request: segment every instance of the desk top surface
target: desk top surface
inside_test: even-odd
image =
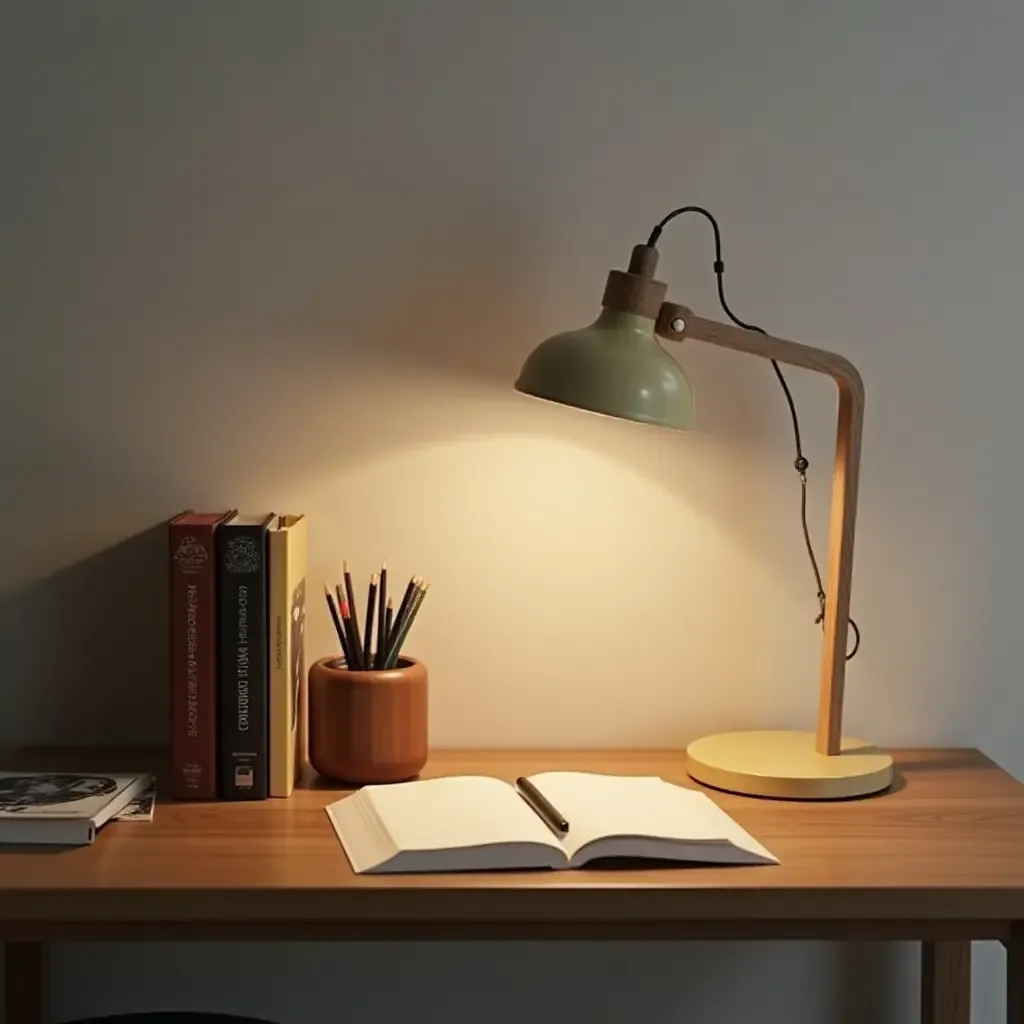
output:
[[[830,803],[777,802],[711,792],[712,797],[781,859],[778,866],[750,867],[607,868],[582,871],[401,876],[354,876],[323,808],[346,791],[315,779],[285,801],[192,804],[158,800],[154,822],[108,824],[90,847],[38,852],[0,851],[0,923],[62,921],[406,922],[513,922],[584,923],[765,920],[1024,920],[1024,786],[976,750],[950,749],[896,751],[897,779],[889,793],[861,800]],[[435,751],[423,775],[486,774],[509,779],[551,768],[658,776],[691,787],[681,751],[466,751]],[[152,752],[39,749],[20,752],[12,765],[24,769],[145,770],[160,764]]]

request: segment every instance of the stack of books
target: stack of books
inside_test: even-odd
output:
[[[300,710],[305,670],[304,632],[306,612],[306,519],[300,515],[242,515],[237,512],[203,513],[189,510],[169,522],[171,592],[170,621],[172,796],[185,800],[254,800],[289,796],[301,771]]]

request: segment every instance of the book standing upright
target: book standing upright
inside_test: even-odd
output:
[[[305,517],[301,515],[280,516],[268,535],[269,557],[270,654],[269,693],[269,789],[271,797],[288,797],[292,792],[297,778],[301,775],[305,732],[305,647],[307,534]]]
[[[276,521],[274,515],[234,515],[219,527],[217,539],[217,560],[219,612],[220,794],[223,799],[264,800],[268,794],[268,630],[267,549],[268,528]]]
[[[218,527],[230,513],[197,513],[186,510],[169,522],[171,588],[170,614],[171,792],[177,800],[214,800],[217,795],[217,744],[215,537]]]

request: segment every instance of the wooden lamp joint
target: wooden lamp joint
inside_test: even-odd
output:
[[[692,311],[686,306],[676,303],[667,301],[662,303],[655,323],[655,332],[659,337],[678,342],[684,340],[687,335],[687,329],[693,316]]]

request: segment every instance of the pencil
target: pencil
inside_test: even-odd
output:
[[[385,663],[386,667],[392,668],[396,666],[402,648],[429,587],[429,583],[422,583],[413,599],[409,608],[404,622],[398,631],[390,646],[387,659]]]
[[[393,599],[389,597],[387,605],[386,616],[385,632],[387,639],[389,644],[392,636],[394,613]]]
[[[367,660],[364,654],[360,639],[360,628],[353,584],[347,561],[343,561],[343,576],[347,598],[351,616],[355,641],[354,651],[359,661],[361,668],[368,668]]]
[[[345,660],[348,667],[352,667],[346,638],[344,629],[338,615],[329,587],[325,584],[324,586],[325,596],[334,626],[335,627]]]
[[[422,577],[418,576],[414,576],[408,583],[400,605],[394,619],[394,630],[400,629],[408,610],[412,599],[420,583],[422,583]],[[388,643],[389,649],[391,641],[394,637],[394,633],[389,630],[389,636]]]
[[[380,669],[385,666],[385,658],[388,647],[388,638],[386,632],[387,575],[386,563],[382,563],[380,574],[378,597],[378,630],[375,668]]]
[[[374,664],[372,653],[373,630],[374,616],[378,583],[378,577],[375,572],[371,578],[368,591],[364,640],[364,661],[367,668],[372,668]]]
[[[361,670],[365,667],[356,653],[359,642],[355,629],[347,599],[342,599],[340,603],[340,609],[341,619],[343,624],[350,648],[356,656],[356,663],[354,667]]]
[[[360,649],[358,634],[352,629],[351,612],[341,584],[335,584],[336,603],[351,658],[349,667],[358,670],[362,670],[364,666]]]

